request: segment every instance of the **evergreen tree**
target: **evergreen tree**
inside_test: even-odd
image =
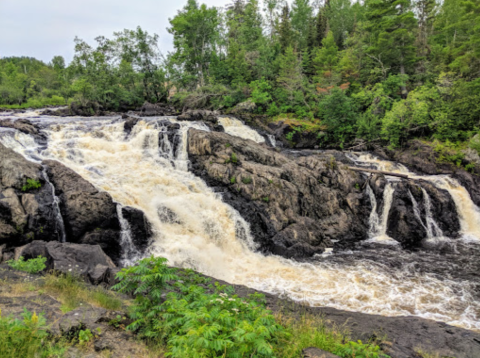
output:
[[[281,21],[279,25],[278,31],[279,35],[279,41],[282,51],[285,52],[288,47],[292,46],[293,42],[293,34],[290,17],[290,13],[289,8],[287,3],[283,8],[282,12]]]
[[[404,75],[411,72],[416,60],[416,50],[414,45],[417,22],[414,16],[410,0],[366,0],[366,29],[369,34],[369,46],[366,53],[380,66],[388,73],[391,71]],[[405,85],[402,89],[403,96],[408,95]]]
[[[291,18],[291,23],[294,34],[296,41],[298,50],[303,51],[307,47],[309,34],[309,28],[313,10],[310,5],[309,0],[294,0],[292,5]]]

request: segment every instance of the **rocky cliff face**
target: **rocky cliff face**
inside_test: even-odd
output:
[[[207,132],[189,129],[188,152],[193,165],[193,172],[201,177],[223,194],[224,200],[238,210],[251,225],[253,235],[260,244],[263,250],[287,257],[305,257],[324,252],[325,248],[333,246],[333,240],[339,241],[339,247],[345,247],[366,237],[370,204],[366,196],[360,189],[365,181],[360,174],[351,171],[330,155],[320,155],[295,158],[282,154],[249,140],[245,140],[222,133]]]
[[[120,224],[118,219],[116,205],[111,197],[108,193],[97,190],[94,186],[72,170],[60,163],[52,160],[48,160],[43,162],[47,169],[48,176],[55,188],[55,193],[61,200],[60,208],[64,219],[66,232],[69,242],[85,244],[98,244],[113,260],[119,260],[121,252],[120,239]]]
[[[54,200],[51,188],[45,180],[42,173],[43,169],[41,165],[28,161],[24,157],[0,144],[0,245],[13,246],[20,246],[37,239],[50,241],[59,239],[55,220],[51,219],[55,217],[53,206]]]
[[[409,167],[410,169],[422,174],[434,175],[441,174],[447,174],[458,180],[468,191],[474,203],[480,207],[480,165],[473,162],[468,163],[474,165],[473,174],[468,172],[462,168],[441,160],[439,153],[434,150],[431,146],[418,140],[413,140],[404,148],[400,150],[391,150],[381,147],[375,149],[375,153],[389,160],[399,162]]]

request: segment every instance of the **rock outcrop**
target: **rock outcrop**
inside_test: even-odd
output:
[[[59,240],[59,234],[56,226],[54,208],[54,199],[51,186],[45,181],[42,171],[43,169],[41,165],[26,160],[23,156],[0,144],[0,245],[4,244],[8,247],[14,247],[21,246],[35,239],[48,240]]]
[[[232,206],[250,223],[253,234],[263,250],[287,257],[307,257],[322,252],[328,247],[333,247],[333,240],[339,240],[338,247],[346,247],[366,237],[370,207],[366,194],[360,190],[366,180],[360,174],[349,170],[330,155],[316,155],[294,158],[279,153],[255,142],[234,137],[224,133],[205,132],[190,128],[188,142],[188,153],[193,166],[193,172],[201,177],[211,186],[223,192],[223,200]]]
[[[431,175],[446,174],[450,175],[455,179],[459,181],[461,185],[465,187],[470,194],[473,201],[477,206],[480,206],[480,167],[474,163],[462,163],[465,164],[474,164],[474,174],[468,172],[462,168],[445,161],[441,159],[441,155],[429,144],[417,140],[413,140],[408,143],[406,147],[400,150],[391,150],[381,147],[375,148],[375,153],[386,159],[399,162],[407,166],[412,170],[418,173]]]
[[[137,209],[132,207],[122,207],[122,215],[125,220],[129,223],[130,231],[132,238],[133,243],[137,252],[144,253],[150,244],[150,240],[153,235],[152,227],[150,223],[147,219],[143,211]]]
[[[114,282],[114,277],[116,273],[116,267],[112,260],[104,253],[100,246],[96,245],[88,245],[55,242],[35,241],[25,246],[15,249],[15,260],[21,256],[25,258],[26,260],[40,256],[47,258],[46,265],[46,270],[70,274],[83,277],[94,284],[104,283],[109,284]]]
[[[55,187],[55,193],[60,199],[60,209],[64,220],[66,233],[69,242],[94,245],[98,244],[113,260],[117,261],[120,257],[121,253],[120,238],[120,226],[115,204],[109,194],[99,190],[75,172],[56,161],[48,160],[43,162],[47,170],[48,177]]]

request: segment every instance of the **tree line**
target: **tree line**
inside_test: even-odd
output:
[[[111,38],[98,37],[94,45],[75,38],[75,57],[67,67],[63,58],[57,56],[48,65],[31,58],[5,58],[0,60],[0,104],[34,106],[65,103],[69,101],[96,102],[105,109],[120,110],[135,108],[145,102],[170,102],[181,108],[208,108],[228,111],[239,106],[274,119],[285,118],[295,119],[301,129],[318,131],[319,144],[341,146],[358,138],[370,141],[382,139],[393,146],[400,146],[413,136],[461,143],[469,140],[480,130],[480,0],[366,0],[359,2],[348,0],[294,0],[291,5],[281,0],[236,0],[225,8],[209,7],[194,0],[190,0],[170,21],[169,32],[173,37],[174,50],[163,56],[158,47],[158,36],[149,34],[140,28],[114,33]]]

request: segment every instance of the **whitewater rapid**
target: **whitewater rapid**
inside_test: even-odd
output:
[[[154,241],[147,254],[166,257],[172,265],[191,268],[222,280],[285,296],[312,306],[327,306],[348,310],[389,316],[410,315],[428,318],[471,329],[479,329],[480,304],[475,296],[475,289],[470,282],[452,279],[410,269],[394,269],[370,260],[361,260],[352,265],[345,265],[332,259],[317,258],[308,263],[302,263],[272,255],[268,256],[255,252],[256,247],[247,222],[202,180],[188,171],[187,138],[189,128],[208,130],[202,123],[180,122],[179,147],[176,154],[168,145],[159,146],[159,141],[165,141],[167,128],[160,120],[177,121],[173,118],[150,118],[139,121],[130,134],[125,134],[122,121],[117,118],[74,118],[64,119],[45,117],[31,120],[40,124],[48,135],[48,148],[42,150],[31,137],[16,131],[0,134],[0,142],[33,160],[55,159],[70,167],[101,190],[107,191],[119,205],[136,207],[144,211],[154,230]],[[234,121],[227,132],[260,142],[251,129]],[[372,236],[385,237],[386,228],[372,227]],[[463,223],[462,228],[466,234],[476,235],[475,231]],[[387,224],[383,214],[381,218],[371,218],[381,226]],[[124,226],[122,237],[128,241],[128,228]],[[395,251],[393,255],[401,255],[401,251]]]

